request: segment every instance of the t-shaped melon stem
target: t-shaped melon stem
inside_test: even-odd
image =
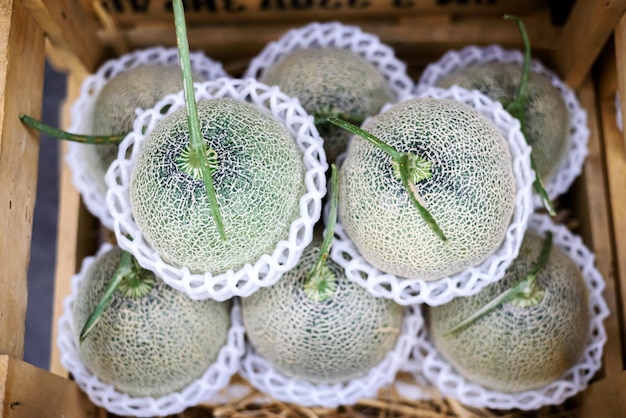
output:
[[[193,172],[201,173],[210,205],[212,214],[217,226],[221,239],[226,242],[226,237],[222,218],[220,213],[212,177],[212,173],[217,167],[217,156],[214,150],[209,150],[201,135],[195,97],[185,19],[182,0],[175,0],[173,4],[178,52],[183,76],[183,87],[188,119],[190,138],[189,148],[178,160],[190,166]],[[212,155],[216,157],[210,165],[206,155]]]
[[[512,101],[502,103],[504,108],[514,117],[519,120],[522,133],[527,139],[525,110],[526,102],[526,89],[528,82],[530,70],[531,54],[530,42],[522,20],[518,17],[507,14],[503,16],[505,20],[516,20],[522,38],[524,49],[524,59],[520,81],[516,98]],[[547,193],[537,172],[536,166],[531,153],[530,159],[532,168],[535,172],[534,188],[539,195],[544,206],[551,216],[555,216],[556,214],[554,207]]]
[[[120,259],[118,266],[111,279],[100,301],[92,313],[87,320],[79,336],[79,341],[83,342],[88,335],[98,322],[109,303],[115,291],[119,289],[124,297],[137,298],[147,295],[153,287],[155,283],[153,275],[149,274],[139,266],[135,258],[129,253],[124,251]]]
[[[552,247],[552,233],[548,231],[544,239],[539,259],[534,268],[515,286],[503,292],[487,304],[452,328],[445,332],[444,335],[448,335],[456,332],[470,325],[502,304],[509,301],[516,306],[522,308],[534,306],[541,302],[545,293],[537,281],[538,274],[544,269],[547,264]]]
[[[307,276],[304,286],[304,292],[312,301],[319,302],[329,299],[333,294],[336,288],[336,279],[335,275],[330,269],[327,264],[330,248],[334,233],[337,217],[338,188],[337,173],[337,169],[335,164],[331,164],[331,192],[330,207],[328,219],[323,242],[316,263]]]
[[[350,123],[335,117],[329,117],[328,121],[347,130],[352,133],[361,137],[384,152],[392,158],[394,174],[399,178],[408,194],[411,201],[418,211],[421,217],[431,229],[442,241],[446,242],[447,238],[430,213],[425,207],[423,201],[417,192],[415,185],[421,181],[426,179],[432,177],[431,168],[431,163],[419,156],[406,152],[397,151],[394,147],[390,146],[372,134]]]

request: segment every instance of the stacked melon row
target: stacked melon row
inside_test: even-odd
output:
[[[60,328],[63,362],[93,401],[118,414],[149,416],[171,414],[203,401],[226,386],[233,373],[240,372],[250,383],[277,399],[308,405],[334,406],[356,402],[392,382],[399,369],[411,370],[418,381],[424,376],[443,393],[473,405],[531,409],[550,402],[558,403],[583,388],[599,366],[604,335],[601,321],[608,312],[600,296],[603,285],[587,249],[565,229],[534,213],[542,203],[531,187],[536,180],[530,154],[551,199],[565,191],[580,171],[586,144],[585,118],[572,92],[535,61],[527,94],[524,136],[519,122],[501,106],[514,100],[519,82],[522,55],[495,47],[458,54],[474,61],[465,63],[449,55],[425,71],[422,81],[414,86],[390,48],[356,27],[336,23],[306,25],[271,44],[252,62],[244,78],[229,78],[218,63],[196,54],[192,59],[199,119],[218,210],[207,196],[207,183],[190,146],[188,121],[176,51],[159,48],[136,52],[109,63],[86,81],[74,111],[72,131],[102,136],[129,132],[119,146],[73,145],[71,159],[77,185],[94,214],[115,232],[119,248],[104,247],[95,259],[88,259],[75,279]],[[545,257],[528,292],[515,293],[470,323],[462,322],[527,278]],[[333,230],[334,210],[324,217],[323,205],[331,205],[329,163],[338,164],[337,225]],[[97,323],[88,320],[115,278],[118,287],[110,292]],[[361,127],[365,132],[356,136],[330,122],[336,118]],[[331,247],[328,259],[321,257],[323,233]],[[492,58],[512,64],[482,64]],[[554,235],[552,248],[544,237]]]

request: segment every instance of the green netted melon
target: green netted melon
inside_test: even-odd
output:
[[[251,104],[228,98],[198,101],[200,129],[205,141],[216,152],[218,168],[212,175],[227,240],[222,240],[212,213],[202,178],[193,175],[177,161],[189,144],[186,109],[182,108],[162,120],[146,139],[132,171],[130,186],[130,202],[134,219],[145,238],[167,263],[177,266],[185,266],[195,273],[209,272],[216,274],[239,269],[247,263],[254,263],[264,254],[271,254],[280,240],[288,239],[290,225],[299,215],[299,200],[306,193],[304,177],[306,171],[302,155],[294,139],[283,125]]]
[[[105,84],[96,99],[93,115],[92,135],[114,135],[130,132],[136,117],[135,111],[137,108],[146,109],[151,108],[166,95],[182,90],[182,73],[178,66],[154,65],[137,67],[121,73],[110,80]],[[99,192],[104,195],[107,189],[104,179],[105,173],[112,162],[117,158],[118,146],[111,144],[104,145],[88,145],[84,147],[84,155],[88,163],[87,167],[98,188]],[[199,75],[194,75],[194,81],[203,81]]]
[[[557,379],[581,358],[590,331],[590,316],[587,288],[578,266],[559,248],[553,246],[546,266],[537,277],[539,285],[545,292],[540,302],[534,306],[520,307],[510,302],[505,302],[474,322],[456,332],[444,335],[451,328],[478,310],[506,290],[512,287],[534,268],[541,251],[543,238],[528,230],[521,248],[519,257],[512,263],[503,279],[486,287],[479,294],[469,297],[459,297],[442,306],[430,308],[428,312],[430,330],[435,346],[444,358],[455,367],[458,372],[469,380],[480,384],[488,388],[504,392],[517,392],[541,387]]]
[[[250,296],[242,299],[242,311],[244,327],[248,338],[257,351],[277,369],[285,375],[318,384],[332,384],[346,381],[364,375],[373,367],[377,365],[394,346],[400,333],[402,317],[402,308],[391,300],[372,296],[367,290],[347,279],[342,268],[332,260],[327,260],[327,266],[335,280],[336,287],[330,298],[318,301],[310,297],[305,290],[306,277],[319,256],[319,246],[311,245],[306,249],[296,267],[284,274],[280,281],[271,287],[261,289]]]
[[[567,150],[567,145],[569,138],[569,115],[567,107],[558,89],[554,87],[547,76],[531,71],[529,77],[525,95],[526,101],[524,112],[526,127],[526,140],[532,148],[532,153],[539,177],[545,183],[552,179]],[[522,70],[521,65],[514,63],[501,63],[496,62],[468,66],[443,77],[437,82],[437,86],[446,88],[455,85],[471,90],[478,90],[492,99],[505,103],[515,100],[519,87]]]
[[[285,94],[298,98],[306,111],[311,114],[320,116],[341,115],[349,115],[358,119],[364,119],[379,112],[384,104],[395,101],[395,96],[387,82],[375,66],[351,51],[332,47],[324,48],[309,48],[297,50],[284,57],[271,67],[261,76],[260,81],[270,85],[278,85]],[[328,161],[333,162],[338,155],[344,151],[351,134],[333,125],[325,123],[317,126],[320,134],[323,139]]]
[[[345,230],[362,255],[369,263],[385,272],[409,279],[435,280],[461,271],[482,262],[499,247],[505,238],[514,208],[516,189],[511,156],[505,139],[494,124],[468,105],[450,100],[426,99],[412,99],[395,105],[387,111],[368,120],[362,128],[398,150],[420,156],[430,162],[432,176],[415,184],[417,193],[447,238],[446,243],[431,230],[412,203],[395,171],[389,156],[360,137],[354,137],[339,175],[339,215]]]
[[[144,296],[137,298],[125,297],[117,290],[99,321],[79,347],[81,357],[89,369],[103,381],[112,385],[121,392],[137,397],[148,396],[157,397],[181,390],[200,377],[217,358],[220,348],[226,344],[230,321],[230,303],[211,300],[195,301],[183,293],[171,288],[147,270],[141,270],[142,275],[156,281],[154,287]],[[73,326],[78,341],[78,334],[99,302],[119,263],[123,252],[116,247],[101,255],[91,265],[81,283],[73,305]]]

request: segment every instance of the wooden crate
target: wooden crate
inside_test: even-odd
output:
[[[505,47],[521,47],[517,28],[500,17],[505,12],[523,17],[536,54],[575,90],[589,117],[590,147],[583,174],[558,203],[564,218],[596,254],[596,264],[608,284],[605,295],[613,315],[605,322],[608,336],[602,368],[587,391],[562,405],[528,413],[515,412],[471,411],[449,400],[418,404],[395,398],[367,399],[355,407],[324,410],[290,407],[277,403],[257,409],[258,415],[283,412],[299,416],[350,416],[359,413],[386,416],[468,416],[477,415],[619,417],[626,412],[625,319],[622,296],[626,296],[626,197],[622,183],[626,169],[625,145],[615,127],[609,95],[626,76],[615,65],[626,57],[613,51],[612,33],[616,29],[615,46],[624,51],[626,0],[583,0],[556,2],[538,0],[226,0],[186,1],[191,49],[204,49],[209,56],[222,62],[232,75],[241,74],[249,59],[287,30],[313,20],[338,20],[359,25],[396,49],[397,56],[409,64],[410,75],[416,79],[424,65],[436,59],[447,50],[473,44],[499,43]],[[62,168],[58,232],[54,322],[50,372],[22,362],[27,289],[26,278],[36,188],[38,137],[18,121],[18,113],[41,116],[44,58],[46,54],[57,68],[68,71],[68,89],[62,126],[68,126],[67,107],[77,96],[81,81],[108,58],[129,50],[158,44],[175,46],[170,2],[163,0],[2,0],[0,4],[0,223],[0,417],[103,417],[108,414],[91,404],[61,368],[55,342],[56,320],[61,314],[61,301],[69,292],[69,278],[76,272],[83,257],[94,253],[105,232],[87,211],[73,186],[68,166]],[[212,412],[229,417],[249,404],[245,402]],[[185,416],[210,416],[210,406],[189,411]],[[594,62],[600,70],[595,79],[592,75]],[[562,9],[566,3],[574,3],[570,11]]]

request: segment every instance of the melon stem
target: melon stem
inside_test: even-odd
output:
[[[470,325],[502,304],[509,301],[517,307],[524,308],[534,306],[541,302],[545,293],[537,281],[538,274],[544,269],[547,264],[552,247],[552,234],[549,230],[544,239],[539,259],[532,270],[524,276],[524,278],[513,287],[501,293],[488,303],[452,328],[445,332],[444,336],[454,333]]]
[[[90,135],[76,134],[61,130],[53,127],[24,114],[20,114],[19,119],[26,125],[40,132],[53,138],[86,144],[120,144],[127,134],[121,134],[106,136]]]
[[[210,205],[212,215],[217,225],[218,231],[222,240],[227,241],[222,218],[219,209],[215,188],[213,183],[212,174],[213,170],[207,160],[207,146],[201,134],[195,98],[194,87],[192,76],[189,47],[188,41],[182,0],[174,0],[173,4],[177,44],[183,79],[183,87],[188,119],[190,142],[189,157],[187,162],[194,169],[201,170],[203,180]],[[215,151],[209,151],[211,154]]]
[[[337,112],[314,112],[314,124],[317,126],[327,124],[329,123],[328,119],[331,117],[335,117],[353,124],[358,125],[362,124],[365,119],[362,115],[343,113]]]
[[[520,82],[515,100],[503,103],[504,108],[514,117],[520,121],[520,128],[525,139],[527,138],[525,110],[526,104],[526,90],[530,73],[531,53],[530,41],[521,18],[511,15],[505,14],[503,19],[516,21],[521,35],[524,49],[524,58]],[[555,216],[556,212],[552,202],[548,195],[538,174],[532,153],[530,157],[531,163],[531,167],[535,173],[535,179],[533,185],[535,190],[539,195],[545,208],[551,216]]]
[[[394,172],[399,176],[403,186],[411,201],[418,211],[420,215],[429,227],[442,241],[446,242],[447,238],[430,213],[423,204],[421,198],[416,191],[415,184],[425,179],[432,177],[431,169],[431,164],[423,158],[407,152],[402,152],[398,151],[367,131],[363,130],[348,122],[335,117],[329,117],[328,121],[351,132],[352,133],[361,137],[384,152],[392,158]]]
[[[315,302],[319,302],[329,299],[335,291],[336,287],[335,274],[327,267],[327,262],[334,233],[337,217],[338,188],[337,169],[335,164],[331,164],[331,194],[329,215],[324,237],[318,258],[314,266],[308,274],[304,284],[304,290],[306,295]]]
[[[129,252],[124,251],[120,259],[118,266],[104,292],[103,296],[94,310],[87,320],[80,333],[79,340],[82,343],[93,329],[99,321],[104,311],[107,307],[115,291],[119,289],[122,293],[124,297],[138,298],[147,295],[155,284],[154,280],[150,277],[143,274],[141,268]]]

